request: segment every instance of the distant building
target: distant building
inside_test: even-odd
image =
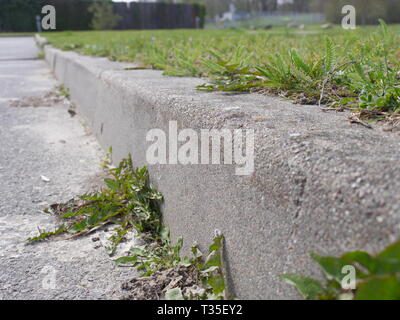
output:
[[[241,11],[237,11],[235,4],[231,3],[229,6],[229,11],[215,17],[216,23],[219,24],[223,23],[232,22],[248,19],[251,15],[247,12]]]
[[[292,0],[278,0],[277,2],[279,6],[281,5],[292,4],[295,2]]]

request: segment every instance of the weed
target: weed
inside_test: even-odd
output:
[[[83,195],[76,199],[71,200],[67,205],[58,205],[56,211],[54,205],[47,210],[57,214],[61,220],[65,221],[58,230],[62,230],[66,233],[72,234],[77,236],[89,233],[107,224],[113,223],[119,225],[118,232],[120,236],[113,239],[116,246],[122,239],[125,231],[135,228],[140,232],[149,236],[151,240],[157,240],[161,227],[161,215],[156,200],[161,200],[163,196],[149,184],[147,168],[137,169],[133,169],[131,157],[122,161],[119,167],[108,170],[112,177],[104,180],[106,187],[100,191]],[[28,242],[33,242],[45,239],[52,236],[61,234],[58,232],[54,233],[42,233],[37,237],[28,239]]]
[[[400,300],[400,241],[389,246],[374,257],[369,254],[361,251],[348,252],[339,257],[330,257],[322,256],[312,253],[311,257],[320,267],[323,271],[326,278],[326,282],[322,283],[317,280],[293,274],[288,274],[281,276],[285,281],[295,286],[303,297],[310,300]],[[343,283],[347,283],[348,272],[343,272],[347,270],[348,266],[352,267],[356,271],[355,276],[355,288],[343,288]]]
[[[195,274],[196,286],[201,284],[201,291],[196,287],[186,287],[181,296],[187,299],[219,299],[226,298],[225,283],[222,271],[222,256],[223,236],[218,233],[209,249],[209,254],[204,257],[197,246],[192,247],[193,258],[181,257],[180,251],[183,245],[183,239],[179,238],[174,246],[171,242],[169,229],[162,224],[159,203],[163,198],[161,194],[150,185],[148,171],[146,167],[139,169],[133,167],[131,157],[123,160],[117,168],[111,168],[108,158],[111,150],[102,166],[107,169],[111,177],[104,179],[105,187],[98,192],[86,194],[65,203],[52,205],[44,211],[55,215],[64,222],[52,232],[39,230],[39,235],[28,239],[28,243],[32,243],[62,236],[69,238],[86,235],[108,224],[118,225],[114,233],[109,239],[112,244],[108,251],[110,255],[114,254],[118,244],[125,240],[126,234],[132,230],[136,230],[142,239],[144,244],[138,247],[131,248],[128,256],[121,257],[115,260],[119,265],[136,267],[144,277],[154,276],[158,272],[183,267],[190,273]],[[172,298],[176,296],[177,287],[161,286],[160,290],[165,290],[166,298]]]
[[[160,275],[164,283],[158,290],[157,294],[164,294],[167,299],[176,300],[191,299],[189,300],[212,299],[226,299],[228,296],[225,285],[225,281],[223,273],[222,257],[223,235],[218,235],[214,239],[206,257],[195,244],[192,248],[192,257],[181,257],[180,253],[183,243],[183,239],[179,237],[175,246],[171,245],[167,236],[166,241],[161,245],[154,243],[139,247],[132,248],[129,256],[119,258],[115,260],[119,265],[126,266],[134,266],[141,272],[143,277],[152,277],[156,283],[157,279]],[[172,286],[172,288],[168,288],[174,279],[168,279],[165,283],[165,273],[169,273],[179,270],[181,275],[193,279],[189,284],[182,287]],[[133,293],[133,297],[137,297],[135,293],[141,287],[131,286],[129,290]],[[139,280],[133,280],[136,284]]]
[[[68,89],[66,88],[61,84],[62,85],[57,86],[57,88],[56,88],[58,91],[60,96],[65,97],[63,98],[69,99],[70,97],[70,93]]]

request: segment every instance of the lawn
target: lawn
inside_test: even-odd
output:
[[[34,34],[35,33],[27,32],[14,33],[0,32],[0,37],[24,37],[33,36]]]
[[[381,26],[360,28],[352,31],[337,27],[333,29],[323,30],[315,26],[309,26],[302,30],[280,27],[269,30],[198,30],[73,32],[49,33],[45,34],[51,44],[64,50],[74,50],[84,54],[108,57],[113,60],[139,62],[144,68],[163,69],[166,75],[203,77],[208,82],[198,90],[217,90],[224,91],[259,92],[278,95],[303,104],[322,104],[329,108],[348,108],[358,112],[363,119],[380,119],[400,114],[400,26],[387,26],[382,22]]]

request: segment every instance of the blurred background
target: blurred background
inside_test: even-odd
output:
[[[377,24],[379,18],[383,19],[388,23],[400,23],[400,0],[394,0],[196,0],[166,0],[162,1],[150,0],[124,1],[100,0],[0,0],[0,32],[36,32],[39,28],[36,17],[40,16],[42,6],[49,4],[55,6],[57,13],[57,31],[69,30],[142,29],[170,29],[233,28],[266,29],[278,26],[301,27],[302,25],[332,23],[340,23],[343,16],[341,12],[343,5],[353,4],[357,10],[357,24],[361,25],[370,24]]]

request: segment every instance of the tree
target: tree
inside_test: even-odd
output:
[[[108,30],[114,28],[117,24],[121,18],[119,15],[114,14],[113,7],[113,3],[109,0],[98,0],[92,3],[88,9],[88,10],[92,15],[91,28],[95,30]]]
[[[294,12],[309,12],[310,0],[293,0],[293,4],[292,7]]]

